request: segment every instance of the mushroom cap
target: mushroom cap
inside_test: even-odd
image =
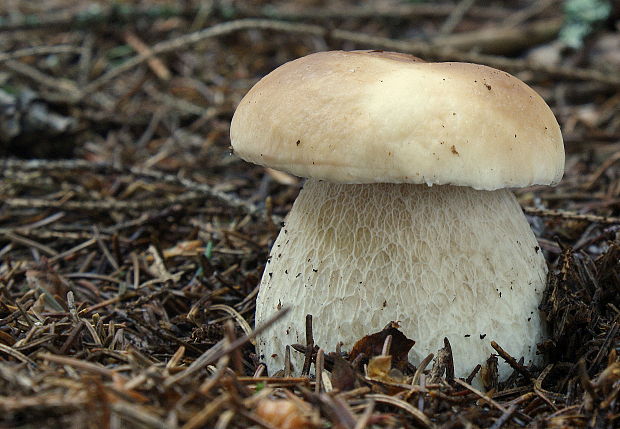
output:
[[[285,171],[301,177],[311,177],[337,183],[400,183],[461,185],[486,190],[542,184],[555,184],[561,179],[564,167],[564,150],[560,128],[551,110],[540,96],[523,82],[505,72],[481,65],[454,62],[430,63],[406,54],[378,51],[331,51],[312,54],[284,64],[260,80],[242,99],[232,119],[231,139],[234,152],[247,161]]]

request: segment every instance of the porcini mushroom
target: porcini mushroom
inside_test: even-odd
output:
[[[333,51],[313,54],[284,64],[259,81],[241,101],[232,119],[231,136],[234,152],[243,159],[308,178],[274,244],[260,284],[256,312],[257,325],[285,306],[292,310],[258,338],[257,350],[272,372],[283,367],[285,345],[305,342],[305,314],[314,315],[314,342],[329,351],[341,340],[348,349],[357,339],[379,330],[391,321],[400,321],[402,331],[416,343],[409,355],[415,363],[443,346],[443,337],[449,337],[454,355],[456,376],[465,376],[479,363],[483,363],[493,351],[489,344],[493,339],[514,357],[524,357],[526,363],[535,360],[536,346],[543,333],[543,323],[537,307],[546,282],[547,265],[518,202],[508,188],[557,183],[563,174],[564,152],[560,128],[552,112],[540,96],[520,80],[500,70],[468,63],[428,63],[409,55],[378,51]],[[300,358],[292,361],[300,371]],[[500,365],[500,376],[508,370]]]

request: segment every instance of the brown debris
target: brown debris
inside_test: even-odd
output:
[[[256,408],[256,413],[261,419],[279,429],[311,429],[313,426],[302,408],[295,401],[284,399],[277,400],[267,399],[262,399],[258,404]]]
[[[349,360],[353,361],[362,354],[368,358],[376,356],[382,355],[385,341],[390,336],[392,337],[390,350],[391,362],[393,366],[400,369],[404,369],[407,365],[408,361],[407,357],[410,349],[414,346],[415,341],[408,339],[399,329],[400,326],[395,322],[391,322],[381,331],[366,336],[355,343],[349,354]]]
[[[25,1],[0,2],[0,155],[0,201],[0,427],[146,427],[150,428],[331,427],[351,428],[442,427],[518,428],[523,427],[616,428],[620,413],[620,168],[619,75],[587,50],[605,38],[617,38],[617,13],[587,38],[585,49],[557,48],[555,38],[564,15],[558,2],[496,2],[485,6],[472,1],[407,2],[299,1],[216,2],[151,0],[118,3],[73,0]],[[322,377],[297,376],[302,369],[289,366],[279,378],[262,366],[253,346],[254,303],[269,248],[302,183],[295,177],[244,163],[230,154],[229,125],[234,107],[251,85],[279,64],[320,49],[376,49],[413,53],[430,60],[481,62],[517,74],[545,98],[557,115],[567,146],[566,176],[556,188],[534,187],[516,191],[551,269],[542,305],[550,336],[538,346],[544,364],[529,367],[503,343],[479,370],[485,391],[473,385],[475,373],[463,382],[450,370],[458,359],[446,343],[441,351],[418,362],[406,362],[412,343],[394,325],[361,339],[349,355],[315,346],[311,328],[322,321],[309,319],[305,345],[291,345],[287,353],[305,353],[307,375],[314,363]],[[532,47],[556,50],[557,62],[541,64],[529,59]],[[497,379],[498,359],[508,362],[514,373],[506,380]],[[478,88],[491,97],[496,88]]]

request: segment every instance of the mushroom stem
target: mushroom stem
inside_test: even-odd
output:
[[[260,323],[285,306],[292,310],[258,338],[257,349],[272,373],[284,367],[285,345],[305,342],[304,322],[306,314],[313,314],[315,344],[331,352],[341,340],[346,351],[357,340],[380,329],[391,321],[400,321],[403,332],[416,342],[408,357],[415,364],[442,347],[444,337],[448,337],[454,354],[456,376],[465,377],[479,363],[483,364],[493,351],[489,341],[495,340],[513,356],[524,356],[526,362],[535,360],[536,345],[543,333],[542,319],[537,308],[545,284],[547,268],[534,236],[513,194],[508,190],[482,191],[451,185],[383,184],[344,185],[309,179],[300,193],[274,245],[262,279],[257,301],[256,322]],[[301,371],[303,355],[293,354],[294,371]],[[500,366],[500,377],[511,369]]]

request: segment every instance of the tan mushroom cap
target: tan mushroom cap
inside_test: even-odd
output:
[[[564,148],[559,126],[551,110],[540,96],[523,82],[507,73],[485,66],[466,63],[429,63],[405,54],[376,51],[332,51],[312,54],[284,64],[260,80],[240,102],[231,123],[231,139],[235,153],[245,160],[302,176],[340,183],[386,183],[453,184],[488,190],[537,184],[556,184],[562,177],[564,166]]]

